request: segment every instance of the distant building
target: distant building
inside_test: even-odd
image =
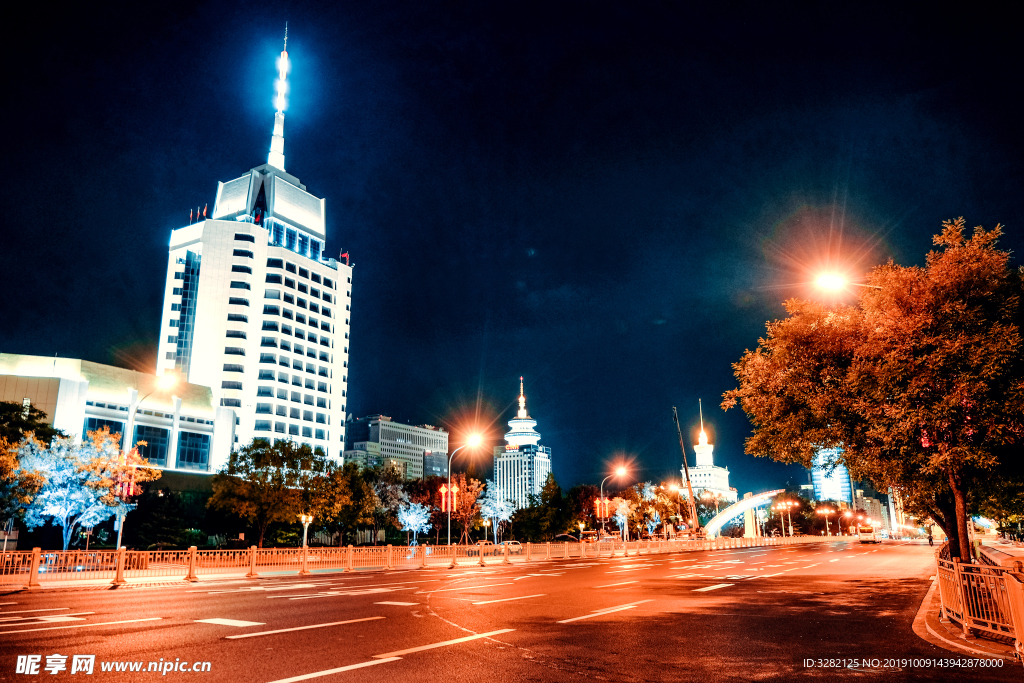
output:
[[[819,501],[829,500],[854,505],[853,490],[849,473],[845,466],[839,464],[830,469],[829,465],[840,455],[843,449],[835,448],[829,449],[819,449],[814,459],[814,465],[811,471],[811,479],[813,487],[814,498]]]
[[[708,443],[708,438],[703,428],[703,424],[701,419],[701,429],[698,442],[694,447],[696,458],[694,467],[690,468],[689,475],[695,496],[699,499],[702,491],[706,491],[724,499],[731,503],[737,502],[738,498],[737,489],[729,486],[729,468],[715,466],[713,460],[713,445]],[[681,473],[685,474],[681,468]]]
[[[71,436],[84,437],[86,433],[106,427],[115,434],[130,433],[133,447],[139,440],[148,442],[139,452],[154,466],[163,470],[208,474],[216,472],[226,464],[235,442],[236,417],[233,408],[217,406],[209,387],[181,382],[165,392],[159,389],[156,375],[76,359],[7,354],[0,354],[0,400],[33,406],[45,412],[51,424]]]
[[[541,436],[535,429],[537,422],[528,415],[525,405],[526,401],[521,376],[521,383],[517,416],[508,422],[510,430],[505,436],[506,446],[495,446],[494,453],[495,482],[503,498],[513,502],[517,509],[527,507],[530,501],[530,497],[539,495],[548,475],[551,471],[551,452],[550,448],[539,445]]]
[[[414,426],[396,422],[390,417],[378,414],[359,418],[349,418],[346,427],[346,446],[344,456],[345,462],[355,462],[362,467],[371,467],[377,465],[390,465],[399,470],[405,479],[418,479],[428,475],[447,476],[448,431],[432,425]],[[439,461],[443,461],[443,468],[438,473]]]

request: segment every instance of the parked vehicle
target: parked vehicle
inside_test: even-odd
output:
[[[567,534],[559,534],[553,539],[557,543],[578,543],[581,541],[578,537]]]
[[[521,543],[517,541],[502,541],[500,546],[508,547],[509,554],[523,554],[524,549]]]

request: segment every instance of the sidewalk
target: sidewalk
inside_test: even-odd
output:
[[[950,621],[943,623],[939,620],[940,606],[937,580],[933,580],[932,584],[913,623],[913,631],[920,637],[931,644],[962,656],[972,656],[980,658],[1000,658],[1019,664],[1013,645],[981,638],[964,639],[962,629],[957,623]]]

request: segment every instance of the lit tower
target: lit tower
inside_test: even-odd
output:
[[[295,441],[340,460],[344,451],[351,299],[352,267],[326,255],[326,202],[285,170],[283,129],[290,68],[286,41],[277,63],[275,120],[268,162],[218,186],[211,211],[191,212],[188,225],[171,230],[158,356],[157,375],[174,372],[184,381],[211,388],[217,405],[235,410],[237,447],[246,445],[254,438]]]
[[[519,508],[528,507],[530,496],[539,495],[546,479],[551,470],[551,449],[539,445],[541,436],[535,429],[537,422],[527,414],[523,377],[520,380],[519,408],[516,416],[508,422],[510,430],[505,436],[506,446],[495,446],[495,481],[503,497],[511,501]]]
[[[700,423],[701,427],[698,442],[694,446],[696,466],[689,471],[695,497],[700,498],[702,490],[721,497],[731,503],[737,501],[737,490],[729,486],[729,472],[727,468],[715,466],[713,460],[713,445],[709,443],[707,435],[704,429],[701,403],[699,403],[700,411]]]
[[[287,77],[290,67],[287,50],[287,22],[286,22],[284,42],[284,46],[277,63],[278,71],[278,78],[275,82],[275,106],[276,110],[270,151],[268,157],[268,164],[284,171],[285,167],[284,146],[284,112],[287,106],[287,96],[288,88]]]

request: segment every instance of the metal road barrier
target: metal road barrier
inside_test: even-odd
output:
[[[160,579],[196,581],[203,576],[232,575],[253,578],[263,575],[298,573],[303,574],[327,570],[356,571],[492,565],[558,560],[640,556],[665,553],[831,542],[843,537],[804,536],[789,538],[740,538],[684,539],[661,541],[624,541],[607,539],[594,543],[539,543],[436,546],[424,545],[411,546],[323,547],[223,550],[199,550],[195,547],[184,550],[147,551],[105,550],[44,552],[38,549],[0,553],[0,584],[19,584],[27,588],[68,585],[74,582],[110,583],[116,585],[135,581]],[[988,574],[970,573],[971,579],[978,587],[972,595],[979,615],[1008,614],[1008,604],[1005,598],[990,607],[979,597],[990,592],[992,582]],[[980,615],[977,623],[990,623]]]
[[[936,553],[936,577],[939,585],[940,607],[940,618],[944,621],[952,620],[959,624],[963,630],[965,638],[984,637],[999,639],[1014,639],[1017,652],[1024,651],[1024,569],[1020,562],[1013,568],[961,563],[957,558],[946,560]]]

